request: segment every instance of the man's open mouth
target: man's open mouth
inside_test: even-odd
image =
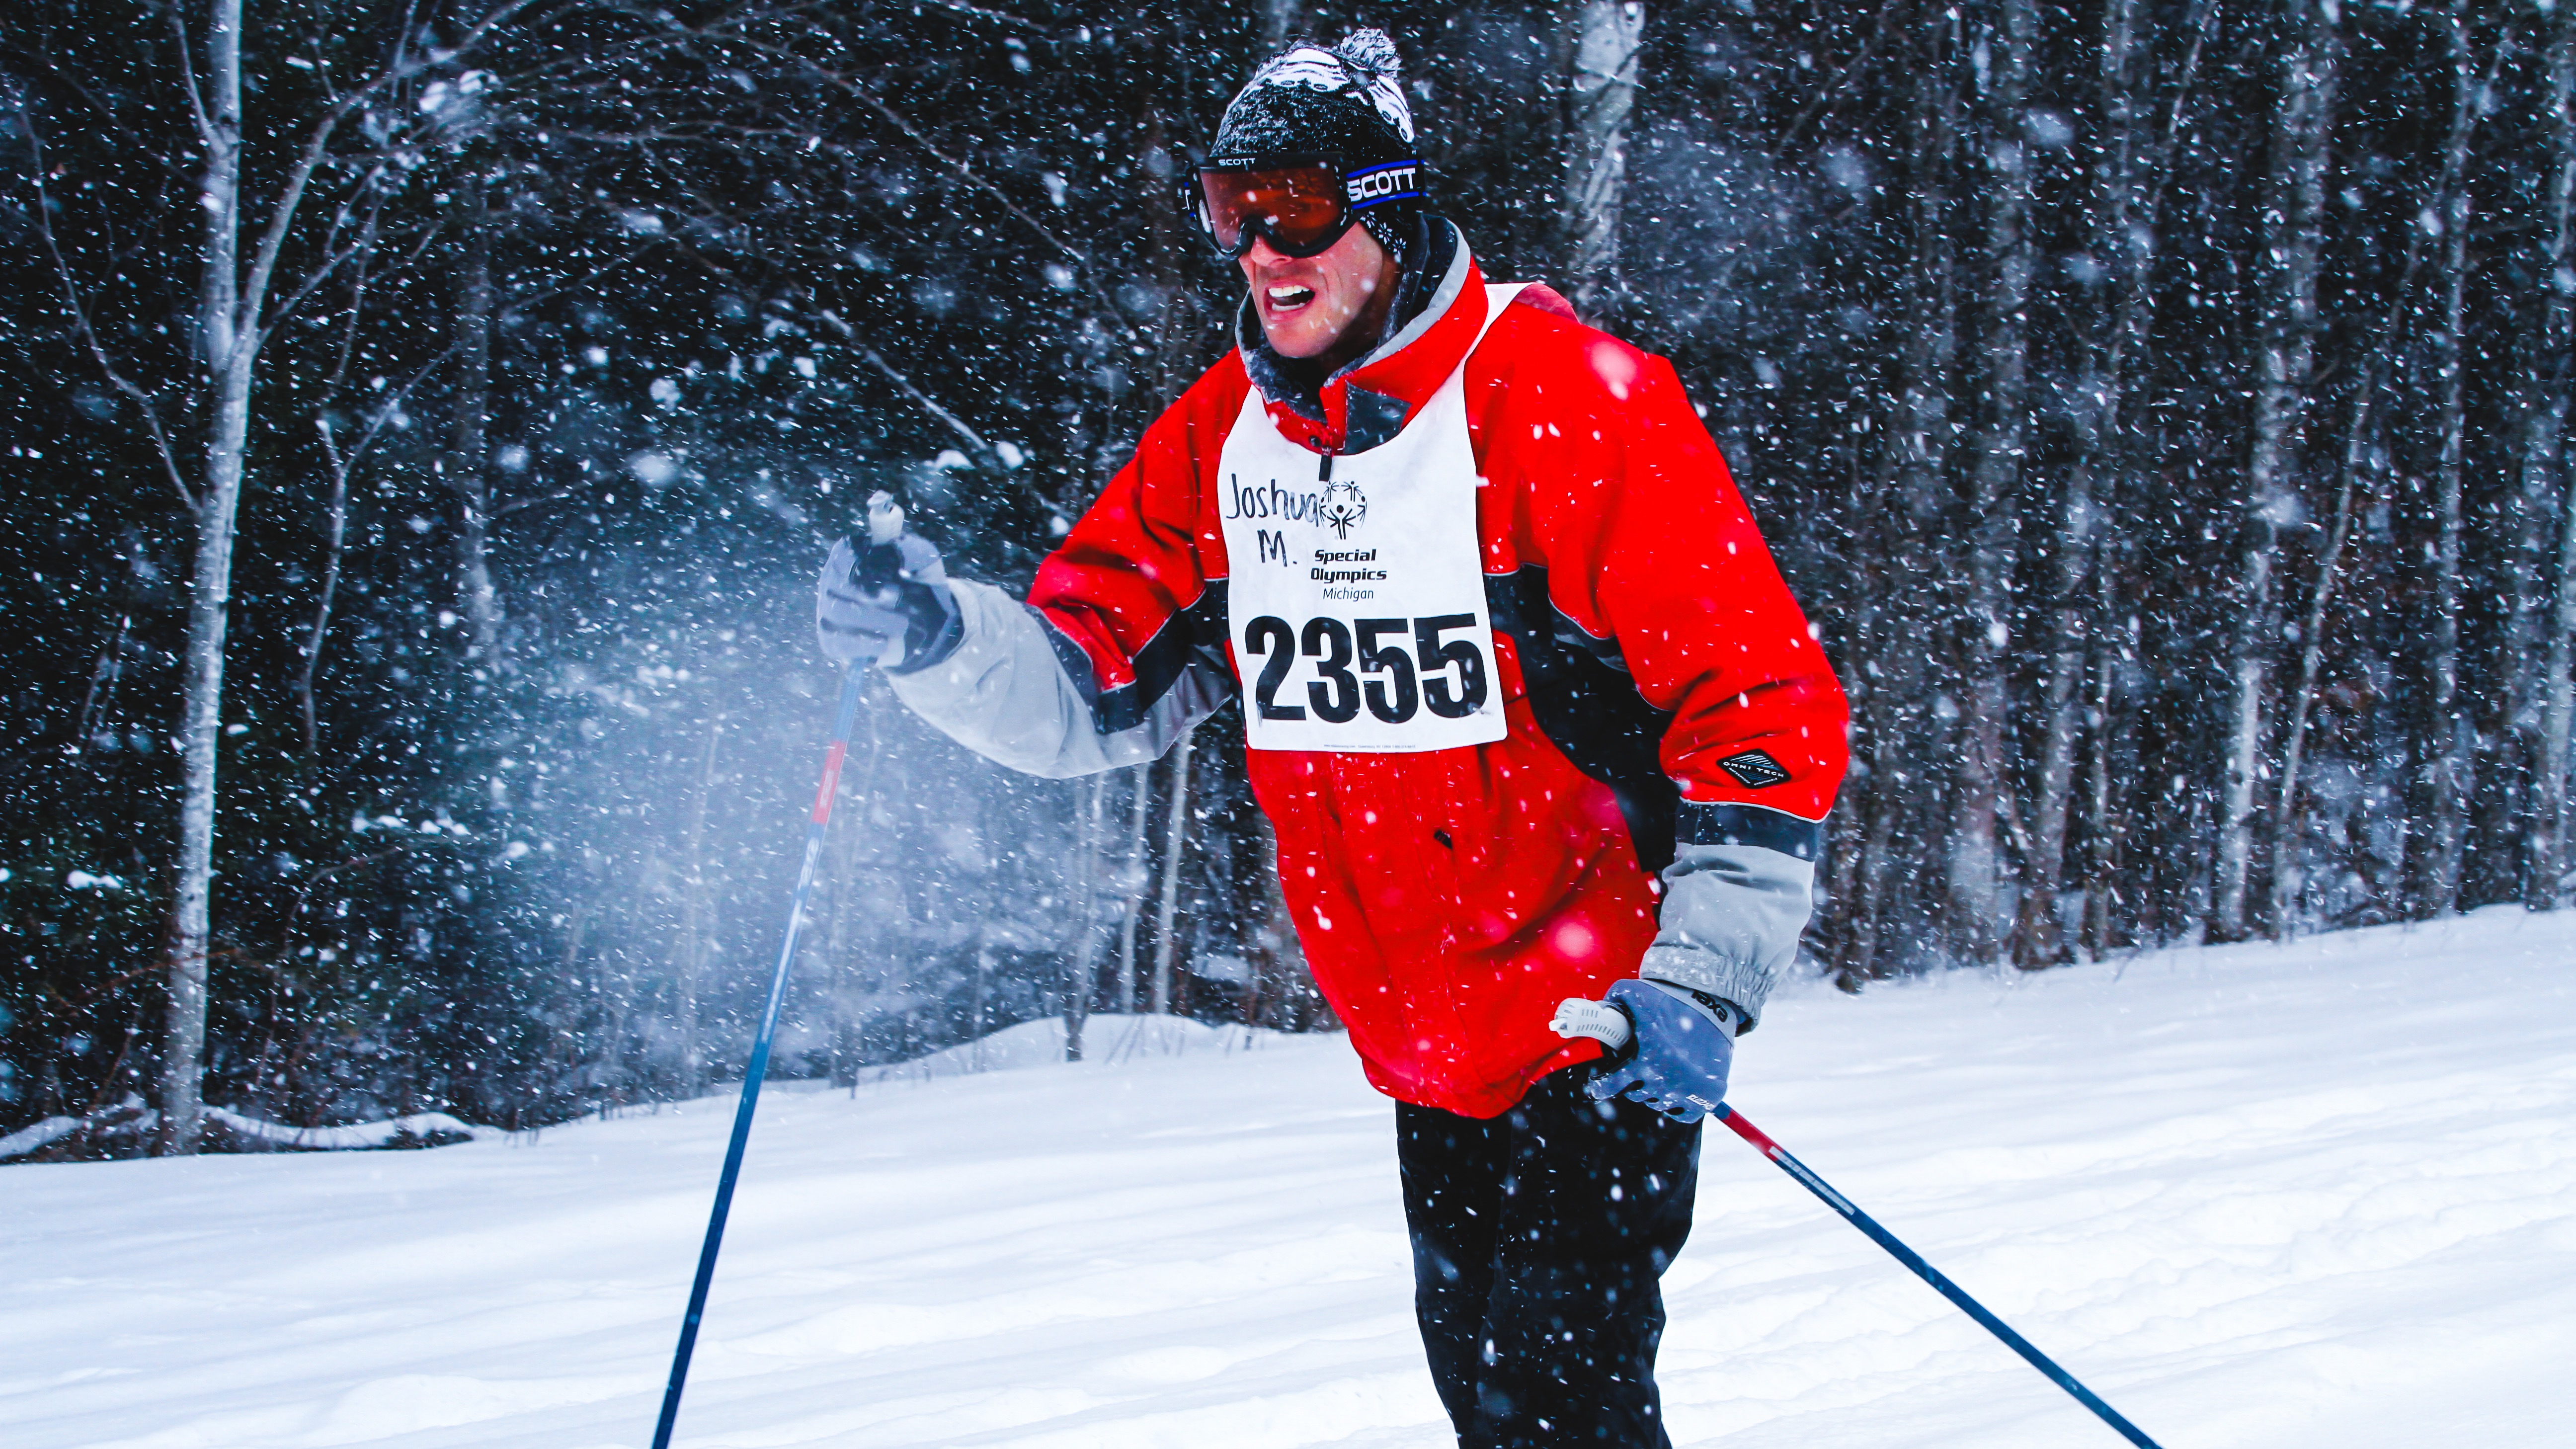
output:
[[[1265,289],[1269,304],[1276,309],[1290,309],[1301,307],[1314,300],[1316,294],[1312,288],[1298,285],[1275,285]]]

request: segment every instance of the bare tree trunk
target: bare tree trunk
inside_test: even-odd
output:
[[[113,704],[116,687],[121,680],[126,652],[132,631],[133,616],[130,611],[120,610],[116,630],[94,665],[72,733],[76,747],[86,749],[91,745],[95,722],[108,717]]]
[[[601,957],[608,976],[609,1022],[599,1061],[602,1077],[609,1085],[604,1095],[616,1106],[631,1105],[637,1096],[637,1082],[629,1054],[629,1026],[634,1010],[639,968],[632,942],[642,939],[648,893],[643,884],[661,878],[659,853],[649,852],[638,864],[635,887],[622,893],[618,906],[618,926],[609,928]],[[602,875],[613,875],[617,864],[613,858],[604,867]]]
[[[2463,508],[2467,414],[2462,339],[2465,317],[2471,199],[2467,170],[2483,89],[2471,51],[2465,0],[2455,0],[2445,22],[2453,61],[2454,107],[2442,167],[2443,311],[2431,342],[2440,394],[2440,450],[2435,483],[2436,531],[2432,550],[2431,611],[2425,651],[2426,686],[2421,775],[2420,845],[2415,914],[2424,919],[2451,913],[2459,904],[2472,757],[2464,740],[2458,677],[2461,651]]]
[[[1185,733],[1173,754],[1174,766],[1161,882],[1157,906],[1154,965],[1151,983],[1150,1011],[1166,1015],[1173,1010],[1172,975],[1177,945],[1175,921],[1189,817],[1190,771],[1193,737]]]
[[[1840,891],[1844,930],[1839,946],[1836,985],[1849,992],[1893,974],[1887,954],[1891,916],[1910,863],[1895,843],[1907,799],[1919,786],[1919,776],[1908,776],[1913,738],[1906,726],[1918,706],[1924,680],[1919,637],[1894,602],[1919,597],[1924,572],[1920,539],[1901,515],[1911,510],[1892,509],[1881,525],[1895,533],[1873,598],[1854,618],[1853,649],[1866,656],[1855,664],[1855,706],[1865,769],[1854,771],[1860,788],[1851,857]],[[1910,438],[1895,462],[1899,481],[1919,467]],[[1926,343],[1909,343],[1908,352],[1932,350]]]
[[[1923,656],[1910,611],[1930,580],[1924,525],[1946,508],[1950,430],[1949,376],[1955,364],[1956,322],[1951,169],[1958,151],[1959,92],[1953,19],[1933,11],[1913,40],[1914,112],[1906,187],[1912,253],[1905,285],[1905,315],[1893,381],[1899,393],[1887,457],[1886,506],[1876,511],[1881,572],[1860,600],[1851,635],[1857,753],[1854,841],[1839,904],[1844,920],[1835,982],[1848,992],[1892,974],[1887,948],[1902,882],[1912,874],[1895,842],[1908,802],[1921,791],[1921,776],[1907,774],[1918,741],[1908,727],[1927,691]]]
[[[2122,652],[2097,630],[2092,660],[2092,739],[2086,767],[2087,835],[2082,929],[2084,950],[2090,959],[2100,960],[2115,942],[2114,908],[2117,898],[2118,845],[2123,834],[2112,787],[2112,767],[2115,652]],[[2097,616],[2108,630],[2113,594],[2109,569],[2097,558],[2096,579]]]
[[[1067,1061],[1080,1062],[1084,1055],[1084,1029],[1094,988],[1100,933],[1098,914],[1104,820],[1105,775],[1094,775],[1082,782],[1077,829],[1078,841],[1075,855],[1080,873],[1075,892],[1076,935],[1063,1004]]]
[[[192,490],[151,393],[122,377],[94,333],[88,340],[112,383],[145,410],[161,460],[187,502],[196,536],[184,657],[180,735],[184,768],[168,940],[165,1030],[156,1090],[161,1110],[153,1150],[167,1155],[195,1152],[202,1123],[214,835],[225,651],[238,511],[246,474],[250,410],[273,280],[309,184],[324,168],[330,136],[347,111],[333,109],[318,120],[282,176],[268,217],[255,227],[244,215],[243,0],[207,0],[201,58],[182,23],[174,59],[204,155],[196,197],[205,215],[192,363],[206,403],[203,476]],[[346,245],[323,248],[325,254],[287,295],[298,296],[373,244],[372,216]],[[77,286],[57,249],[54,264],[76,313],[80,311]],[[389,80],[405,63],[399,46],[377,83]],[[37,223],[51,247],[50,221]]]
[[[990,941],[990,921],[988,917],[977,929],[969,1038],[974,1044],[972,1063],[975,1071],[987,1069],[985,1042],[987,1011],[992,964]]]
[[[1598,316],[1605,299],[1617,290],[1618,232],[1624,188],[1627,121],[1633,106],[1645,12],[1641,0],[1578,0],[1574,17],[1573,72],[1569,98],[1568,159],[1564,225],[1569,244],[1567,274],[1574,284],[1572,303],[1585,317]]]
[[[1819,876],[1819,891],[1833,903],[1834,930],[1830,957],[1837,986],[1854,992],[1875,976],[1878,868],[1885,845],[1875,827],[1887,820],[1892,803],[1877,776],[1877,752],[1891,731],[1882,727],[1887,710],[1886,651],[1883,644],[1893,568],[1877,568],[1856,546],[1851,565],[1862,581],[1853,603],[1843,678],[1850,705],[1854,765],[1846,780],[1833,844],[1824,863],[1832,874]],[[1901,460],[1890,454],[1877,491],[1881,499],[1892,495]],[[1855,484],[1852,517],[1866,517],[1870,501]],[[1886,547],[1891,554],[1902,542],[1891,538]]]
[[[350,447],[342,446],[327,406],[345,384],[363,316],[368,282],[366,259],[362,255],[338,355],[315,420],[332,482],[325,518],[325,568],[295,687],[307,752],[318,748],[318,715],[314,692],[321,654],[326,642],[344,560],[350,476],[359,458],[396,411],[402,394],[380,400],[368,425]]]
[[[1961,109],[1959,22],[1955,13],[1933,10],[1917,39],[1916,110],[1910,184],[1913,251],[1902,359],[1903,387],[1896,430],[1897,542],[1891,550],[1890,593],[1916,599],[1933,572],[1921,532],[1948,507],[1952,435],[1952,377],[1957,364],[1958,303],[1951,167],[1959,153]],[[1928,691],[1920,641],[1895,642],[1898,620],[1890,613],[1881,631],[1888,645],[1879,651],[1882,670],[1862,702],[1870,728],[1867,802],[1843,986],[1890,974],[1882,958],[1900,893],[1897,886],[1913,872],[1892,850],[1906,802],[1922,789],[1922,777],[1905,778],[1912,744],[1903,731],[1910,705]]]
[[[2183,47],[2162,125],[2150,133],[2148,119],[2158,87],[2153,45],[2142,35],[2138,0],[2105,0],[2100,68],[2105,133],[2091,246],[2107,262],[2113,308],[2087,339],[2077,410],[2078,434],[2062,533],[2060,642],[2046,685],[2051,735],[2035,829],[2034,889],[2053,896],[2065,859],[2066,807],[2050,805],[2051,792],[2073,796],[2073,768],[2088,715],[2094,738],[2083,795],[2088,844],[2080,871],[2078,926],[2086,951],[2096,957],[2109,948],[2117,837],[2110,763],[2116,655],[2127,651],[2096,636],[2112,626],[2116,596],[2100,527],[2134,493],[2139,447],[2129,405],[2133,370],[2147,361],[2157,298],[2155,279],[2164,196],[2172,183],[2175,147],[2217,13],[2216,0],[2195,0],[2183,18]],[[2026,963],[2040,958],[2058,924],[2053,913],[2022,933]],[[2092,681],[2090,703],[2079,701],[2089,669]],[[2054,960],[2067,954],[2059,941]]]
[[[2022,479],[2029,407],[2027,310],[2035,253],[2027,225],[2032,189],[2030,166],[2022,137],[2038,22],[2034,0],[2001,0],[1999,25],[1983,39],[1989,52],[1982,132],[1989,183],[1986,246],[1993,272],[1987,291],[1982,343],[1987,405],[1971,470],[1961,656],[1960,745],[1949,864],[1952,925],[1959,956],[1972,964],[1996,958],[2000,854],[2008,709],[2006,659],[2011,637],[2011,579],[2015,562],[2014,495]]]
[[[2277,633],[2273,579],[2280,519],[2292,500],[2317,326],[2316,286],[2323,240],[2324,183],[2337,72],[2336,44],[2323,10],[2329,0],[2283,0],[2285,38],[2265,209],[2263,335],[2240,529],[2225,780],[2213,883],[2212,930],[2218,939],[2235,940],[2246,934],[2257,784],[2262,772],[2263,710],[2271,646]]]
[[[493,320],[496,304],[489,257],[488,217],[480,178],[465,182],[463,252],[458,280],[459,371],[450,450],[442,463],[460,504],[457,540],[457,588],[470,633],[470,660],[482,669],[502,670],[502,607],[489,565],[489,536],[493,513],[489,473],[488,423]]]
[[[829,926],[823,953],[827,962],[828,996],[831,1023],[830,1084],[835,1088],[855,1086],[857,1058],[855,1020],[848,1006],[857,975],[851,959],[856,947],[851,925],[860,888],[859,871],[860,842],[867,833],[863,821],[852,821],[841,833],[834,864],[827,877],[830,895]]]
[[[325,568],[295,687],[307,752],[318,748],[318,718],[314,693],[319,661],[325,643],[344,560],[350,464],[337,445],[328,418],[318,422],[332,477],[325,527]]]
[[[1254,933],[1259,954],[1256,1010],[1253,1014],[1252,1025],[1276,1025],[1293,1031],[1311,1026],[1317,996],[1280,880],[1279,849],[1274,827],[1264,812],[1254,809],[1254,832],[1261,919]]]
[[[700,1003],[705,961],[707,899],[704,844],[722,722],[720,713],[709,720],[696,799],[686,839],[687,874],[684,879],[681,934],[675,961],[675,1026],[680,1042],[680,1096],[693,1099],[705,1090],[706,1066],[701,1034]]]
[[[2558,547],[2552,578],[2553,604],[2545,623],[2544,715],[2534,816],[2534,865],[2526,902],[2534,909],[2556,909],[2565,899],[2562,883],[2567,869],[2567,782],[2571,716],[2576,716],[2576,683],[2571,683],[2571,637],[2576,635],[2576,489],[2564,466],[2565,427],[2570,406],[2571,359],[2576,356],[2576,282],[2570,282],[2576,254],[2571,248],[2571,212],[2576,210],[2576,19],[2569,6],[2557,10],[2550,58],[2552,162],[2548,264],[2541,273],[2551,280],[2536,355],[2550,371],[2532,374],[2525,401],[2524,486],[2527,493],[2546,498],[2554,487],[2560,513]]]
[[[2474,838],[2486,848],[2485,869],[2463,877],[2479,899],[2527,899],[2534,857],[2529,823],[2541,754],[2534,695],[2538,686],[2540,615],[2544,590],[2544,533],[2552,513],[2545,474],[2536,477],[2526,457],[2515,485],[2504,493],[2501,503],[2503,552],[2500,587],[2507,609],[2501,636],[2494,646],[2495,680],[2487,695],[2492,728],[2480,731],[2482,761],[2473,766],[2483,786],[2473,798]],[[2531,431],[2526,412],[2519,442],[2528,449]]]
[[[2053,548],[2052,587],[2059,604],[2053,622],[2053,639],[2041,681],[2044,727],[2030,829],[2031,849],[2024,871],[2013,945],[2015,965],[2025,970],[2044,969],[2066,959],[2059,909],[2075,762],[2083,712],[2079,691],[2087,656],[2084,583],[2092,544],[2093,485],[2089,468],[2069,469],[2067,492]]]
[[[207,215],[197,333],[198,356],[211,384],[212,410],[203,483],[193,502],[197,549],[190,585],[181,730],[184,758],[176,884],[169,928],[168,995],[158,1090],[161,1109],[154,1150],[165,1155],[194,1154],[200,1137],[210,938],[212,860],[225,647],[236,520],[244,474],[256,338],[256,306],[245,312],[238,273],[242,146],[241,0],[213,0],[207,28],[202,137],[206,152],[199,199]],[[179,62],[194,65],[183,48]]]
[[[864,844],[873,838],[866,816],[872,809],[883,757],[882,712],[872,697],[866,712],[870,737],[864,773],[854,782],[845,780],[844,796],[855,818],[842,831],[837,863],[830,876],[831,912],[828,946],[830,986],[829,1003],[832,1025],[831,1082],[834,1087],[855,1087],[861,1044],[853,1005],[860,977],[856,964],[861,939],[880,939],[884,929],[883,921],[859,921]]]
[[[1127,847],[1120,875],[1122,905],[1115,994],[1118,1012],[1131,1015],[1137,1011],[1137,948],[1138,926],[1142,912],[1144,872],[1152,777],[1150,763],[1135,767],[1132,773],[1131,811]]]
[[[2096,479],[2119,431],[2124,329],[2138,286],[2131,255],[2153,247],[2144,234],[2132,240],[2133,219],[2145,224],[2145,137],[2135,60],[2137,0],[2106,0],[2098,59],[2102,122],[2096,164],[2092,246],[2096,256],[2113,262],[2114,307],[2086,336],[2076,398],[2076,443],[2051,547],[2051,644],[2041,683],[2044,730],[2031,822],[2032,856],[2024,863],[2024,885],[2014,937],[2015,964],[2028,971],[2054,965],[2065,957],[2057,901],[2064,864],[2075,759],[2082,721],[2080,690],[2087,659],[2089,560],[2094,547]]]
[[[2410,227],[2406,259],[2391,293],[2390,310],[2366,348],[2350,405],[2344,448],[2326,546],[2318,559],[2310,602],[2295,639],[2300,646],[2300,669],[2295,687],[2288,693],[2282,762],[2271,821],[2272,883],[2268,914],[2269,933],[2275,940],[2286,936],[2305,889],[2296,815],[2310,718],[2321,673],[2326,620],[2349,539],[2360,479],[2369,462],[2372,427],[2381,381],[2390,365],[2422,255],[2422,230]]]
[[[2316,564],[2316,580],[2296,640],[2300,648],[2299,675],[2286,701],[2287,721],[2270,833],[2272,879],[2267,917],[2270,937],[2277,940],[2288,935],[2304,894],[2304,868],[2300,850],[2297,811],[2305,757],[2305,743],[2322,664],[2326,619],[2351,531],[2359,474],[2366,464],[2368,434],[2377,379],[2376,359],[2365,369],[2356,389],[2326,545]]]

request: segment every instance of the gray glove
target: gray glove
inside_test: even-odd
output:
[[[817,635],[822,650],[841,663],[870,658],[902,672],[925,668],[954,651],[960,632],[960,615],[935,546],[904,529],[902,511],[885,492],[878,492],[869,499],[867,542],[859,548],[846,538],[834,544],[822,571],[817,592]]]

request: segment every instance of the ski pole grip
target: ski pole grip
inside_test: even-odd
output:
[[[1627,1014],[1608,1003],[1580,998],[1567,998],[1561,1002],[1551,1022],[1551,1029],[1564,1038],[1589,1037],[1599,1042],[1607,1054],[1614,1055],[1627,1046],[1633,1035],[1633,1028]]]
[[[894,543],[901,534],[905,518],[904,511],[888,491],[880,489],[871,494],[867,502],[867,523],[870,543],[881,546]]]

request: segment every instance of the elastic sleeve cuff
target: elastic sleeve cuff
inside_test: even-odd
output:
[[[1776,983],[1777,972],[1696,947],[1660,944],[1650,947],[1640,964],[1640,975],[1653,984],[1673,986],[1712,997],[1735,1008],[1740,1015],[1735,1030],[1739,1037],[1758,1026],[1761,1008]]]
[[[1723,1030],[1731,1037],[1740,1035],[1748,1026],[1748,1015],[1732,1002],[1701,990],[1663,979],[1648,976],[1643,978],[1646,982],[1690,1006]]]

